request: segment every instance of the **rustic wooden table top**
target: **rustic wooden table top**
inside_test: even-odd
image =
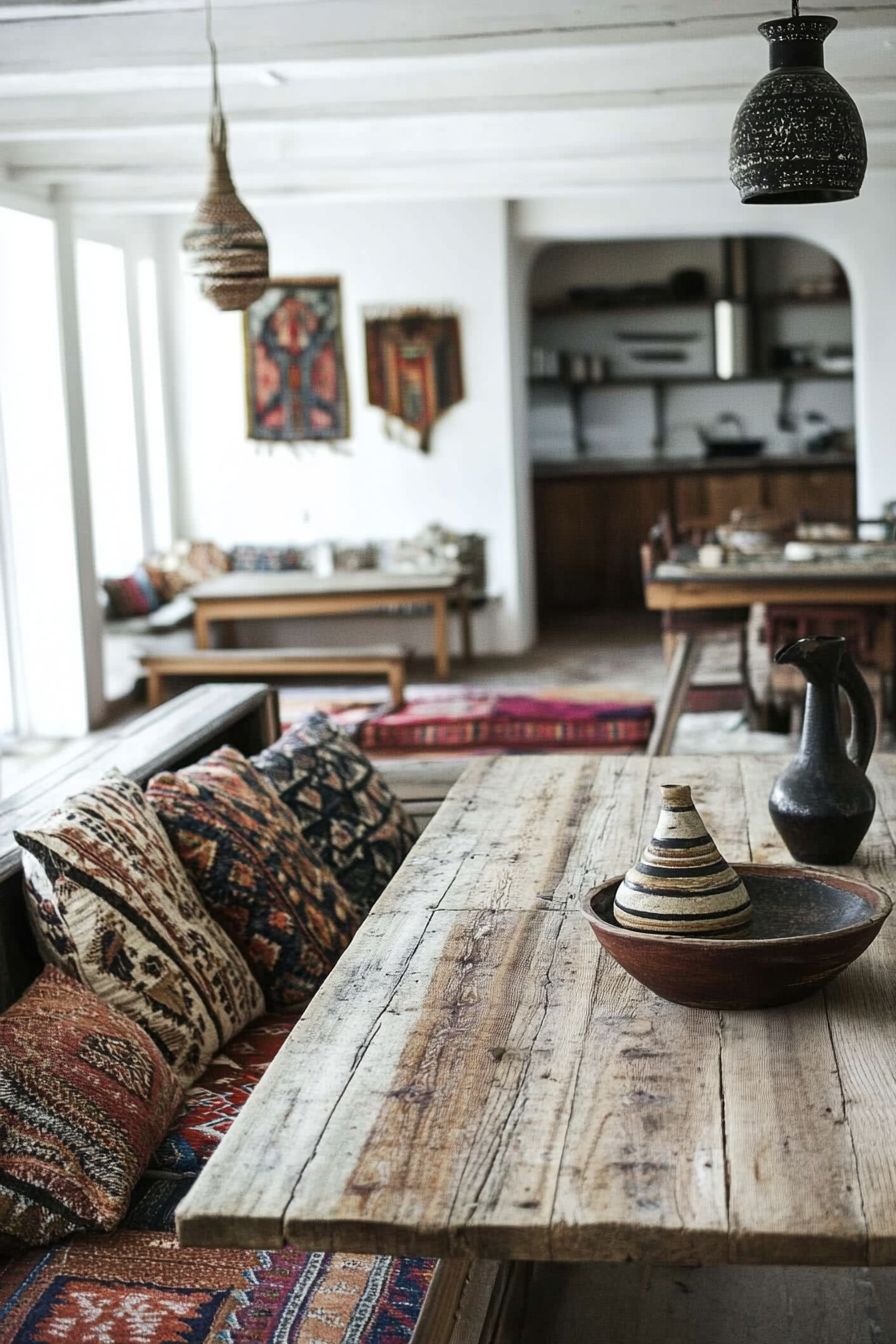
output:
[[[217,600],[249,599],[354,594],[448,592],[460,586],[464,577],[457,573],[392,573],[376,570],[340,571],[326,577],[307,571],[246,572],[232,571],[203,581],[189,591],[193,601],[207,602]]]
[[[741,1013],[691,1010],[662,1001],[636,983],[601,951],[576,903],[582,891],[626,869],[654,830],[661,782],[689,782],[706,824],[729,861],[769,863],[788,860],[767,813],[766,795],[785,757],[539,756],[483,758],[470,765],[315,999],[178,1213],[184,1244],[271,1247],[286,1239],[302,1248],[510,1259],[837,1264],[896,1264],[896,918],[890,920],[866,954],[828,988],[794,1007]],[[850,873],[896,893],[896,758],[879,756],[871,763],[879,809]]]

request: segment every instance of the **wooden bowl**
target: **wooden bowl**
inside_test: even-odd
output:
[[[808,996],[840,973],[870,945],[893,907],[890,897],[875,887],[833,873],[787,866],[733,865],[745,884],[754,908],[753,921],[743,935],[725,938],[644,932],[621,928],[612,917],[613,898],[624,876],[620,875],[587,893],[581,900],[582,909],[601,945],[638,981],[663,998],[687,1006],[716,1009],[746,1009],[783,1005]]]

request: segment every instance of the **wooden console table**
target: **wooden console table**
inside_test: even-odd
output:
[[[196,605],[194,621],[197,649],[209,649],[211,642],[210,627],[217,622],[355,613],[409,605],[432,607],[434,652],[437,676],[446,681],[450,674],[448,623],[448,604],[457,604],[461,621],[463,656],[470,660],[472,653],[468,587],[466,577],[454,575],[403,575],[364,570],[340,573],[325,578],[301,571],[248,573],[230,572],[202,582],[189,592]]]
[[[783,862],[789,859],[768,817],[766,795],[785,757],[648,758],[592,755],[482,758],[469,766],[311,1004],[177,1214],[184,1245],[276,1247],[285,1239],[300,1248],[436,1256],[481,1261],[637,1261],[665,1264],[895,1265],[896,1252],[896,918],[888,922],[867,953],[827,989],[792,1007],[743,1013],[688,1010],[654,997],[601,951],[576,903],[584,890],[626,869],[653,831],[663,781],[689,782],[711,834],[731,862]],[[878,795],[878,814],[850,872],[896,894],[896,757],[877,756],[870,770]]]

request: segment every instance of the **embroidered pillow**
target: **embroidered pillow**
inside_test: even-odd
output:
[[[299,1006],[309,999],[348,944],[358,924],[357,914],[334,876],[305,841],[295,818],[255,768],[235,749],[223,747],[199,763],[179,771],[155,776],[147,786],[147,797],[156,810],[176,850],[209,909],[243,953],[264,991],[268,1008]]]
[[[414,826],[401,804],[369,760],[344,731],[319,712],[312,713],[298,722],[273,745],[250,759],[297,818],[306,839],[324,863],[330,867],[360,914],[365,915],[401,864],[417,837]]]
[[[156,610],[160,604],[160,594],[154,583],[150,570],[141,565],[129,577],[118,579],[105,579],[102,586],[107,594],[110,614],[114,618],[126,618],[146,615]]]
[[[132,1189],[183,1100],[182,1087],[154,1044],[142,1029],[83,985],[48,966],[23,996],[0,1019],[0,1245],[5,1250],[48,1244],[81,1229],[111,1230],[125,1214]]]
[[[15,834],[22,849],[29,913],[44,958],[84,984],[143,1027],[184,1085],[189,1085],[218,1051],[239,1030],[263,1011],[263,996],[241,954],[207,912],[139,785],[114,770],[89,790],[70,799],[38,829]]]

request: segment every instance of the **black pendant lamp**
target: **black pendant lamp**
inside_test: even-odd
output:
[[[770,71],[753,87],[737,113],[731,137],[730,174],[744,204],[817,203],[846,200],[858,197],[868,160],[862,121],[853,99],[824,67],[823,43],[838,23],[830,16],[800,16],[798,0],[792,0],[792,17],[765,22],[758,27],[770,45]]]
[[[220,95],[216,49],[211,30],[211,0],[205,0],[206,30],[212,65],[212,107],[209,131],[209,178],[206,192],[196,209],[182,240],[182,248],[187,255],[190,272],[199,279],[201,292],[222,310],[243,310],[264,293],[268,279],[268,246],[263,230],[238,197],[231,176],[227,156],[227,132]]]

